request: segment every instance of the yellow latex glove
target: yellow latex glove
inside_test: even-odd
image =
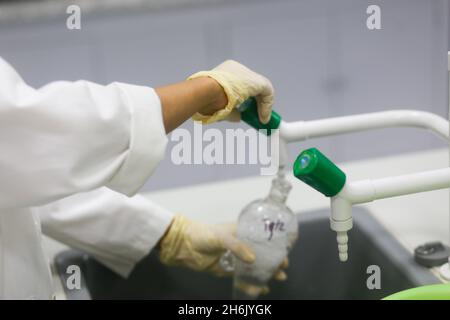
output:
[[[237,282],[235,281],[233,285],[240,290],[246,293],[247,296],[257,298],[258,296],[267,294],[271,291],[268,286],[260,286],[238,280]],[[287,276],[283,269],[287,268],[289,264],[288,258],[286,257],[280,266],[278,270],[274,275],[273,278],[278,281],[285,281],[287,278]]]
[[[160,242],[160,259],[162,263],[171,266],[184,266],[197,271],[207,271],[219,276],[231,275],[232,273],[224,271],[220,265],[220,259],[224,253],[229,250],[239,259],[247,263],[251,263],[255,260],[255,256],[251,248],[237,239],[235,235],[236,225],[210,225],[192,221],[181,215],[177,215],[174,219],[166,234]],[[280,281],[284,281],[287,277],[282,268],[286,268],[288,263],[286,259],[275,274],[274,278]],[[249,290],[258,290],[262,293],[268,292],[268,288],[249,288]]]
[[[231,60],[227,60],[212,70],[199,72],[189,77],[188,79],[193,79],[206,76],[215,79],[223,88],[228,99],[228,103],[226,107],[218,111],[211,115],[205,115],[198,113],[193,116],[193,120],[200,121],[204,124],[209,124],[226,118],[232,120],[240,120],[240,114],[235,108],[251,97],[255,97],[257,101],[259,118],[262,123],[266,123],[270,120],[274,96],[274,90],[270,81],[262,75],[254,72],[236,61]]]

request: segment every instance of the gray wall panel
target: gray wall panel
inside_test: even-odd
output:
[[[103,83],[118,81],[155,86],[181,80],[195,71],[214,66],[227,58],[237,59],[271,78],[277,90],[276,107],[286,120],[305,120],[342,115],[402,108],[426,110],[447,116],[447,90],[446,54],[449,36],[448,23],[449,1],[397,0],[393,1],[337,0],[244,1],[237,3],[193,7],[94,14],[83,16],[82,31],[68,31],[65,27],[65,15],[26,24],[0,25],[0,54],[13,64],[30,84],[40,86],[50,81],[86,79]],[[316,145],[338,161],[382,156],[388,154],[433,148],[443,145],[435,137],[415,129],[391,129],[387,131],[364,133],[298,143],[290,147],[292,159],[299,150]],[[166,188],[259,173],[258,166],[174,166],[168,156],[144,189]],[[382,30],[370,31],[365,27],[365,9],[370,4],[379,4],[382,9]],[[222,130],[228,127],[246,127],[242,125],[220,123],[214,126]],[[188,122],[182,127],[192,130],[192,123]],[[174,144],[170,142],[167,156]]]

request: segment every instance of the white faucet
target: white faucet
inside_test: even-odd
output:
[[[421,128],[431,131],[447,141],[449,138],[449,122],[445,119],[435,114],[429,112],[412,110],[394,110],[387,111],[347,116],[308,121],[287,122],[282,121],[280,125],[280,138],[286,142],[296,142],[314,138],[330,136],[348,133],[358,132],[384,128],[403,127]]]
[[[348,261],[348,238],[347,233],[352,227],[352,206],[381,199],[441,189],[450,188],[450,167],[441,169],[379,179],[356,181],[347,181],[344,173],[322,154],[318,150],[313,148],[300,155],[294,165],[294,173],[297,177],[331,198],[331,212],[330,223],[331,229],[337,232],[337,240],[340,261]],[[256,100],[250,99],[241,106],[241,119],[257,129],[267,129],[266,134],[270,135],[272,129],[279,129],[278,134],[272,136],[280,139],[279,150],[275,156],[279,157],[279,170],[283,170],[287,162],[287,144],[308,139],[376,129],[399,127],[409,127],[425,129],[434,133],[449,143],[450,121],[450,106],[449,110],[449,121],[433,113],[414,110],[396,110],[339,117],[309,121],[284,122],[276,112],[272,113],[271,120],[264,126],[258,120]],[[450,281],[450,257],[445,271]],[[448,57],[448,69],[450,78],[450,51]]]
[[[331,214],[330,223],[331,229],[337,232],[337,238],[339,255],[340,261],[346,261],[348,257],[347,233],[352,227],[352,206],[377,200],[411,194],[441,189],[450,188],[450,168],[445,168],[434,170],[398,176],[371,180],[371,179],[352,182],[347,182],[339,193],[331,198]]]
[[[348,240],[347,233],[352,227],[352,206],[381,199],[446,188],[450,188],[450,167],[441,169],[379,179],[356,181],[346,181],[345,175],[341,172],[344,178],[338,192],[332,195],[327,194],[331,199],[331,210],[330,225],[332,230],[336,231],[339,255],[340,261],[346,261],[348,257]],[[449,121],[437,115],[428,112],[409,110],[395,110],[390,111],[339,117],[311,121],[287,122],[282,121],[279,128],[279,132],[282,146],[290,142],[300,141],[312,138],[329,136],[346,133],[393,127],[414,127],[429,130],[445,140],[448,145],[449,139]],[[320,187],[314,186],[314,182],[307,178],[308,183],[319,191]],[[322,183],[328,184],[325,177]]]

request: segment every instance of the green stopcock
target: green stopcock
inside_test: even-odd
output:
[[[241,112],[241,120],[242,120],[254,128],[258,130],[264,130],[267,135],[271,135],[272,130],[279,128],[281,121],[281,116],[273,110],[271,116],[271,117],[268,123],[266,124],[261,123],[258,116],[257,103],[256,99],[252,97],[243,102],[239,107],[239,111]]]
[[[346,174],[342,171],[331,161],[316,148],[312,148],[302,152],[297,158],[294,164],[293,169],[295,177],[296,177],[321,193],[328,197],[332,197],[339,193],[345,185],[346,179]]]

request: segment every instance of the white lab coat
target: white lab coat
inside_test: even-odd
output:
[[[85,81],[52,83],[37,90],[27,85],[9,64],[0,58],[0,297],[8,299],[47,299],[52,297],[52,287],[48,261],[42,249],[39,215],[45,217],[44,229],[52,236],[68,243],[72,242],[96,255],[120,273],[127,274],[134,263],[149,251],[166,229],[172,214],[138,197],[128,199],[116,192],[130,196],[134,195],[152,173],[163,156],[167,141],[163,124],[159,98],[151,88],[118,83],[103,86]]]
[[[159,206],[140,195],[128,197],[107,188],[101,188],[93,191],[75,195],[39,208],[33,208],[34,212],[40,216],[43,233],[52,238],[88,253],[109,268],[124,277],[128,276],[136,264],[151,251],[165,232],[173,217],[173,213]]]

